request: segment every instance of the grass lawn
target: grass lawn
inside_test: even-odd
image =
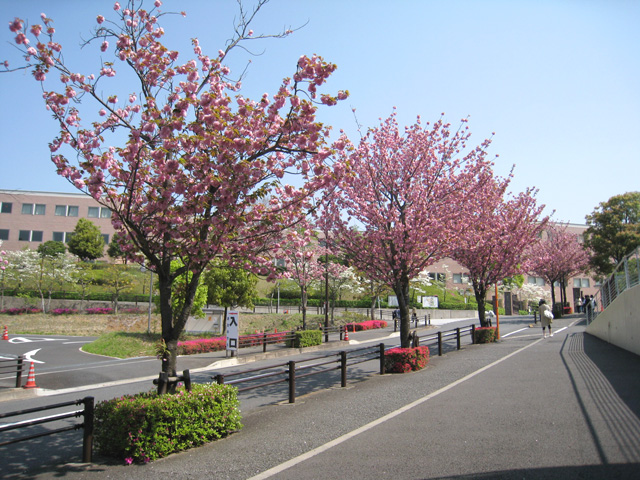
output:
[[[28,334],[78,336],[97,336],[97,340],[82,347],[85,352],[119,358],[127,358],[156,355],[156,347],[161,338],[160,315],[151,315],[151,335],[147,333],[149,321],[148,314],[90,315],[83,314],[61,315],[38,314],[15,315],[0,314],[0,327],[3,333],[5,325],[10,335]],[[270,332],[292,330],[302,324],[302,314],[244,314],[240,315],[240,325],[242,334],[247,334],[265,331]],[[307,328],[313,328],[324,321],[324,315],[307,315]],[[203,338],[203,335],[184,335],[185,339]],[[355,319],[342,319],[341,323]]]

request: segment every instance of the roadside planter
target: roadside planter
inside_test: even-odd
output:
[[[394,348],[385,352],[384,360],[385,370],[386,373],[406,373],[419,370],[425,367],[429,360],[429,349],[425,346],[418,346],[420,347],[408,348]]]
[[[228,385],[206,384],[194,384],[191,393],[181,389],[176,395],[158,395],[154,392],[129,395],[98,403],[95,408],[95,441],[97,452],[105,456],[122,460],[126,463],[144,463],[201,445],[226,436],[242,427],[236,388]]]
[[[481,343],[490,343],[496,341],[496,327],[481,327],[475,329],[475,336],[474,343],[478,344]]]

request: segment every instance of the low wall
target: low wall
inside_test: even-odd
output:
[[[634,353],[640,356],[640,285],[632,288],[624,292],[617,298],[601,313],[596,318],[586,329],[586,332],[599,338],[607,342]]]

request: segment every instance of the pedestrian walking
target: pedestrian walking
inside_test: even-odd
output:
[[[550,306],[546,304],[546,300],[542,299],[539,302],[539,307],[540,319],[543,332],[543,338],[547,337],[546,329],[547,327],[551,338],[553,335],[551,327],[552,321],[554,317]]]

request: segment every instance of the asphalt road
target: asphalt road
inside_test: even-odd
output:
[[[26,464],[74,462],[80,454],[79,434],[51,437],[53,452],[43,459],[43,452],[52,446],[44,441],[30,442],[3,453],[3,477],[8,478],[155,478],[161,477],[182,478],[246,479],[251,478],[299,479],[442,478],[639,478],[640,461],[640,358],[587,335],[574,317],[555,320],[555,336],[542,340],[539,328],[529,328],[526,319],[501,322],[502,340],[494,345],[470,345],[465,341],[461,350],[450,349],[440,358],[433,350],[427,369],[407,375],[362,375],[349,381],[347,389],[325,378],[327,389],[302,391],[294,404],[288,404],[276,391],[241,397],[244,428],[226,439],[142,466],[117,466],[102,458],[89,466],[68,463],[39,472],[27,470]],[[2,411],[20,405],[44,403],[80,396],[77,392],[51,397],[39,397],[20,402],[4,402]],[[82,393],[110,398],[143,385],[131,383]]]

